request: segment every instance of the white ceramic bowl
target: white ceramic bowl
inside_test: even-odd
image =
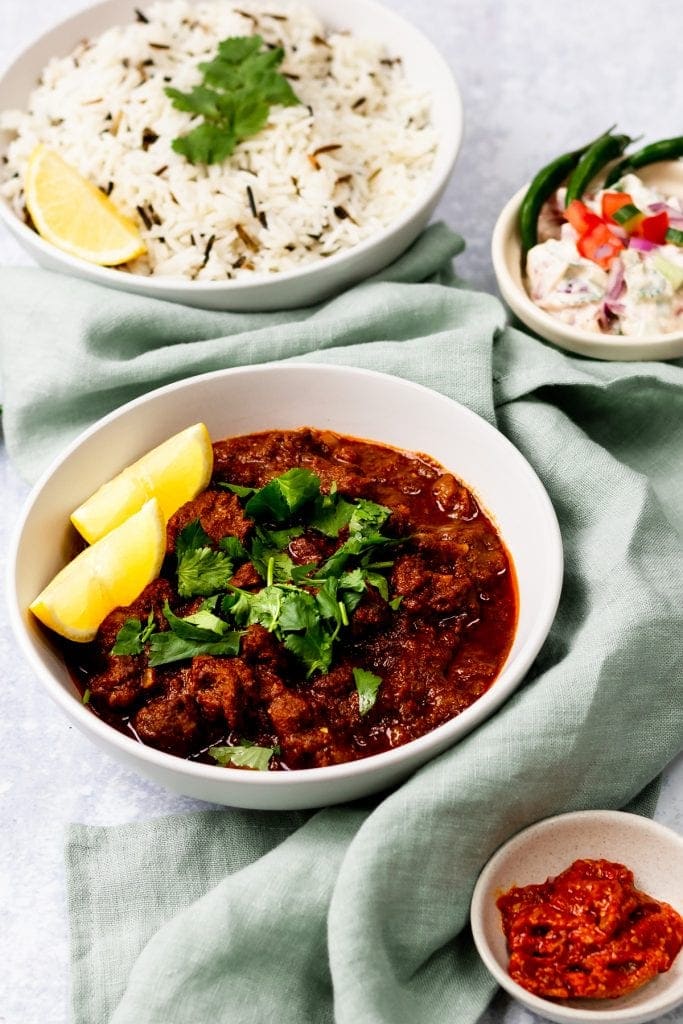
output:
[[[348,250],[290,271],[269,275],[256,275],[248,281],[205,282],[136,275],[90,264],[66,254],[43,239],[19,219],[6,202],[0,198],[0,216],[13,235],[42,266],[125,291],[211,309],[258,311],[301,306],[318,302],[379,271],[402,253],[425,227],[448,181],[461,143],[463,124],[461,96],[451,71],[439,52],[418,30],[393,11],[371,0],[307,0],[308,5],[328,27],[371,38],[378,38],[390,48],[392,54],[401,57],[407,79],[433,96],[432,118],[439,140],[432,172],[395,222]],[[58,24],[22,53],[0,79],[0,109],[26,108],[28,95],[35,86],[42,69],[51,57],[67,55],[81,39],[95,36],[111,26],[135,19],[134,8],[149,6],[140,0],[105,0]],[[9,140],[0,133],[0,158]],[[268,10],[282,6],[282,0],[268,0]]]
[[[10,554],[8,590],[11,622],[20,645],[48,692],[71,720],[111,754],[159,782],[180,792],[219,803],[265,809],[319,806],[359,797],[395,783],[455,742],[498,707],[518,685],[544,641],[556,611],[562,580],[562,548],[556,517],[545,490],[527,462],[504,436],[468,409],[432,391],[397,378],[353,368],[283,364],[209,373],[156,390],[112,413],[81,435],[47,471],[28,499]],[[319,427],[430,454],[469,485],[494,519],[512,557],[518,582],[519,619],[513,646],[499,677],[485,694],[458,717],[405,746],[358,761],[328,767],[279,773],[240,772],[183,760],[137,743],[101,721],[83,706],[59,652],[26,609],[32,600],[69,558],[74,538],[68,515],[93,490],[146,451],[185,426],[203,419],[214,439],[272,428]]]
[[[542,882],[558,874],[578,858],[605,859],[623,863],[634,872],[636,886],[656,898],[672,905],[679,913],[683,913],[683,838],[664,826],[641,816],[617,811],[594,810],[570,813],[543,820],[520,832],[501,847],[482,871],[474,890],[471,907],[471,923],[474,940],[482,960],[501,986],[529,1009],[547,1019],[565,1024],[641,1024],[659,1017],[683,1002],[683,953],[679,954],[671,969],[632,993],[614,1000],[573,1000],[551,1001],[535,996],[512,980],[507,972],[508,955],[499,911],[496,906],[497,897],[512,887]]]
[[[492,237],[492,260],[499,288],[506,303],[521,321],[543,338],[571,352],[607,360],[651,360],[670,359],[683,356],[683,330],[674,333],[651,335],[647,337],[615,336],[593,333],[567,325],[536,305],[530,297],[525,287],[521,267],[521,247],[519,231],[519,210],[529,185],[526,185],[509,200],[497,220]],[[663,192],[683,197],[683,160],[661,162],[641,169],[637,173],[646,183],[660,187]]]

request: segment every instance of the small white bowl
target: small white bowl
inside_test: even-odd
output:
[[[435,392],[392,376],[351,368],[297,364],[264,366],[214,372],[164,387],[127,404],[83,433],[47,471],[28,498],[9,556],[8,600],[11,623],[21,648],[51,697],[78,727],[113,756],[172,789],[212,802],[262,809],[285,809],[320,806],[364,796],[396,783],[461,738],[497,708],[517,687],[544,642],[556,611],[562,580],[562,547],[557,521],[546,491],[525,459],[502,434],[468,409]],[[317,427],[430,454],[470,486],[496,524],[513,560],[518,588],[519,615],[513,645],[498,678],[478,700],[457,717],[424,736],[394,750],[345,764],[286,772],[243,772],[187,761],[143,745],[115,730],[83,706],[59,651],[28,610],[31,601],[65,563],[73,549],[74,533],[68,514],[107,479],[164,439],[199,419],[205,422],[213,439],[278,428]]]
[[[91,264],[62,252],[27,226],[0,197],[0,218],[24,248],[41,266],[121,290],[209,309],[256,311],[290,308],[316,303],[381,270],[407,249],[425,227],[450,177],[461,143],[463,127],[462,103],[459,89],[445,60],[423,33],[393,11],[372,0],[306,0],[327,27],[382,41],[402,61],[407,80],[433,97],[432,120],[439,140],[432,171],[396,221],[348,250],[286,272],[255,275],[247,281],[193,281],[185,279],[137,275]],[[144,9],[149,4],[138,0],[105,0],[58,24],[17,57],[0,79],[0,109],[26,109],[28,96],[36,85],[40,73],[50,58],[69,54],[82,39],[96,36],[111,26],[135,19],[135,7]],[[10,141],[7,133],[0,133],[0,158]],[[282,0],[268,0],[268,10],[282,5]]]
[[[527,184],[515,194],[504,207],[495,225],[492,240],[492,260],[499,288],[504,300],[521,321],[546,340],[572,352],[601,359],[626,361],[671,359],[683,356],[683,331],[641,337],[600,334],[579,329],[564,323],[536,305],[526,291],[521,266],[521,246],[519,230],[519,209],[528,188]],[[664,193],[683,196],[683,160],[661,162],[641,169],[636,173],[647,183],[660,188]]]
[[[501,847],[484,868],[475,886],[471,907],[471,925],[475,944],[487,968],[506,991],[530,1010],[551,1021],[587,1024],[641,1024],[659,1017],[683,1002],[683,953],[679,954],[670,969],[631,994],[612,1000],[572,1000],[550,1001],[532,994],[512,980],[507,972],[508,954],[496,899],[511,887],[539,883],[558,874],[578,858],[605,859],[625,864],[634,872],[636,886],[650,895],[673,906],[679,913],[683,913],[683,839],[667,827],[641,816],[618,811],[592,810],[565,814],[543,820],[520,832]]]

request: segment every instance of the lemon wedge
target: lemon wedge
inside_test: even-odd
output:
[[[43,238],[70,254],[103,266],[112,266],[126,263],[147,251],[136,224],[121,213],[105,194],[53,151],[40,144],[29,158],[24,187],[26,205],[36,229]]]
[[[87,643],[94,638],[101,623],[114,608],[129,605],[160,572],[166,545],[165,521],[158,502],[153,498],[139,511],[96,543],[82,551],[60,571],[29,607],[34,615],[49,628],[72,641]]]
[[[166,521],[184,504],[207,487],[213,470],[213,450],[208,430],[202,422],[187,428],[156,447],[102,486],[72,513],[71,520],[74,526],[89,543],[94,543],[137,511],[151,498],[157,498]]]

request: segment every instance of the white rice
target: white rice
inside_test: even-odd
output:
[[[161,0],[144,11],[148,21],[110,28],[95,40],[82,42],[70,57],[50,61],[29,100],[28,110],[0,113],[0,126],[13,134],[0,174],[0,191],[21,218],[25,216],[22,181],[28,159],[37,143],[45,143],[106,192],[120,210],[137,220],[149,253],[124,268],[136,273],[220,280],[288,270],[351,247],[395,220],[425,184],[434,160],[437,136],[430,124],[430,96],[414,92],[400,66],[378,43],[343,33],[328,34],[310,10],[301,4],[263,8],[247,3],[234,6],[221,0],[193,3],[182,0]],[[220,40],[255,33],[286,50],[281,72],[286,72],[302,105],[272,108],[265,129],[243,142],[223,164],[193,165],[171,149],[171,142],[199,122],[173,108],[163,89],[169,85],[186,92],[202,79],[196,65],[215,56]],[[314,156],[316,150],[328,146],[340,147]],[[255,217],[247,189],[252,190]]]

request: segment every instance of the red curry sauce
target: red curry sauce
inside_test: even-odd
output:
[[[511,646],[517,618],[516,586],[509,556],[497,532],[469,490],[430,458],[326,431],[305,428],[236,437],[214,443],[214,473],[208,489],[179,510],[168,523],[168,555],[161,574],[130,607],[111,612],[91,645],[71,645],[66,654],[82,691],[88,688],[90,709],[112,725],[157,748],[187,758],[208,761],[211,745],[249,743],[278,748],[269,765],[270,771],[325,766],[382,752],[421,736],[460,713],[480,697],[496,679]],[[322,493],[333,489],[350,500],[363,497],[390,508],[389,530],[399,539],[386,572],[390,600],[401,598],[396,610],[369,584],[337,642],[332,667],[307,677],[298,660],[261,625],[248,626],[237,657],[201,656],[159,668],[150,668],[146,654],[114,656],[110,652],[122,624],[133,615],[144,622],[151,612],[159,630],[167,628],[161,611],[166,599],[177,616],[194,613],[199,603],[180,599],[175,586],[173,553],[178,533],[196,519],[215,544],[228,535],[247,543],[255,528],[238,497],[219,485],[223,482],[258,488],[293,467],[305,467],[319,476]],[[344,530],[337,541],[308,529],[290,542],[287,552],[296,564],[321,563],[345,540]],[[362,716],[352,668],[359,666],[383,679],[373,708]],[[231,582],[245,590],[259,590],[265,584],[251,564],[241,565]]]
[[[683,945],[683,918],[668,904],[660,902],[635,888],[633,872],[623,865],[603,860],[578,860],[559,875],[541,884],[512,888],[497,900],[510,956],[508,971],[513,980],[532,993],[550,999],[619,997],[641,986],[658,974],[668,970]]]

